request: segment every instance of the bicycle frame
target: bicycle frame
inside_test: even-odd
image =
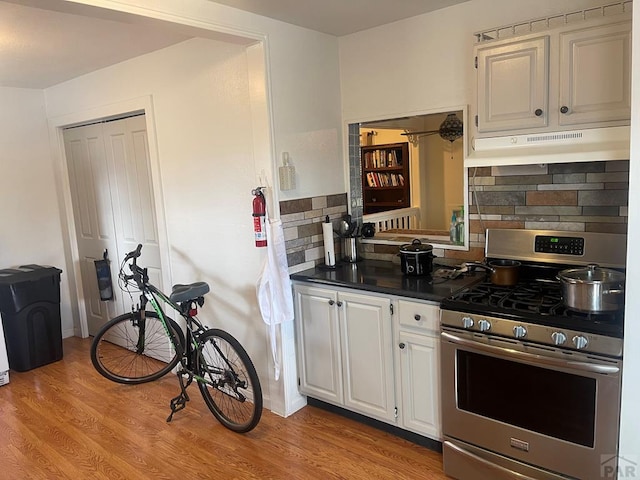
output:
[[[149,302],[161,321],[167,335],[170,339],[173,346],[181,359],[180,362],[183,368],[199,382],[206,383],[212,385],[214,383],[197,374],[194,370],[195,365],[193,364],[194,358],[193,353],[199,351],[199,342],[196,340],[200,333],[204,332],[205,328],[197,318],[186,312],[184,306],[173,302],[160,290],[146,280],[141,291],[139,313],[141,317],[145,314],[147,302]],[[186,321],[185,344],[184,348],[169,328],[166,316],[160,302],[163,302],[171,306]],[[141,325],[141,334],[138,341],[144,341],[144,325]],[[138,345],[138,348],[142,350],[145,345]]]

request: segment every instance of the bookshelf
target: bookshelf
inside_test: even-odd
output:
[[[410,206],[409,157],[408,143],[385,144],[361,147],[363,206],[364,215],[401,208],[406,208]]]

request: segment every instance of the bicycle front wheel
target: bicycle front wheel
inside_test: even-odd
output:
[[[142,321],[139,312],[131,312],[115,318],[105,324],[95,336],[91,348],[91,359],[94,366],[99,373],[106,378],[115,382],[126,384],[137,384],[149,382],[158,379],[173,369],[180,359],[175,347],[169,336],[171,335],[180,342],[181,348],[184,348],[184,336],[181,329],[176,322],[171,319],[167,318],[167,327],[171,332],[167,332],[163,323],[155,312],[146,312]]]
[[[261,388],[256,370],[247,353],[238,341],[227,332],[217,329],[209,329],[200,338],[201,349],[197,356],[197,372],[205,381],[198,380],[198,385],[206,404],[213,414],[226,428],[239,433],[245,433],[253,429],[258,423],[261,417],[263,401]]]

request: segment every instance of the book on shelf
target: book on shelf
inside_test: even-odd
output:
[[[369,169],[374,168],[379,168],[398,167],[403,165],[398,157],[398,152],[394,149],[389,150],[383,149],[378,150],[366,151],[363,157],[365,168]]]
[[[371,172],[367,172],[366,175],[367,186],[372,188],[379,187],[403,187],[405,183],[404,178],[402,174],[391,173]]]

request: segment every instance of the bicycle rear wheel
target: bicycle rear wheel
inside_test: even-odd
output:
[[[141,322],[139,312],[131,312],[115,318],[105,324],[95,336],[91,348],[91,359],[94,366],[99,373],[106,378],[118,383],[129,384],[137,384],[149,382],[158,379],[173,369],[180,359],[179,354],[173,344],[162,322],[155,312],[145,312],[145,319]],[[176,322],[171,319],[167,318],[167,327],[171,330],[173,337],[180,341],[180,345],[184,348],[184,336],[181,329]]]
[[[198,381],[198,385],[205,402],[213,414],[226,428],[239,433],[245,433],[253,429],[258,423],[261,417],[263,401],[261,388],[256,370],[247,353],[238,341],[228,333],[219,329],[210,329],[200,336],[201,350],[197,356],[196,372],[206,381]]]

